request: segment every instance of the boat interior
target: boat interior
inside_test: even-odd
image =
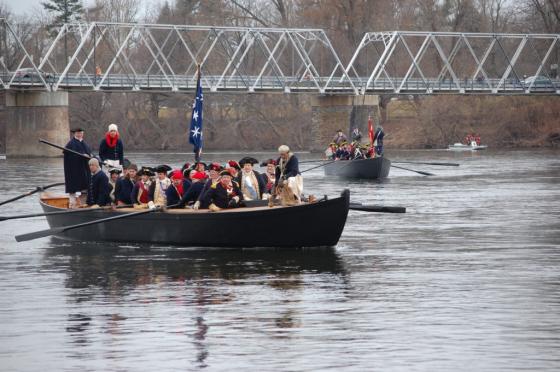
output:
[[[214,211],[207,209],[201,209],[197,210],[190,208],[168,209],[164,210],[168,213],[176,214],[199,213],[224,213],[254,211],[271,209],[272,208],[284,208],[287,206],[277,205],[270,206],[268,204],[262,205],[227,209],[223,209],[218,211]],[[40,197],[41,202],[55,208],[66,209],[70,209],[70,197],[66,194],[55,194],[47,192],[43,192]],[[138,212],[146,209],[147,208],[122,207],[118,207],[118,210],[122,212]],[[85,201],[82,200],[82,204],[85,205]],[[308,203],[302,203],[300,205],[310,204]],[[112,208],[104,208],[109,210]]]

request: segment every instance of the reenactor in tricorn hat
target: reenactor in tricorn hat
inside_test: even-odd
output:
[[[205,201],[209,205],[209,209],[214,210],[239,207],[243,199],[243,195],[236,182],[232,181],[232,177],[230,171],[225,170],[220,173],[220,182],[213,184],[204,197]]]
[[[251,157],[245,157],[239,161],[240,168],[242,168],[235,179],[239,186],[243,194],[244,200],[260,200],[265,189],[266,185],[260,174],[256,171],[253,170],[253,165],[258,164],[258,160]]]
[[[202,208],[208,208],[208,204],[205,204],[204,197],[205,193],[209,190],[211,186],[219,181],[220,173],[224,168],[218,163],[211,163],[208,172],[209,176],[208,180],[204,184],[204,185],[194,206],[195,209]]]
[[[89,186],[90,172],[87,159],[67,151],[63,151],[64,161],[65,191],[70,195],[70,207],[75,207],[81,204],[79,198],[83,192],[87,190]],[[71,129],[72,137],[65,147],[76,152],[93,157],[90,147],[84,140],[84,129],[80,127]]]
[[[263,180],[265,185],[263,192],[263,199],[266,195],[267,199],[272,192],[274,186],[275,180],[275,171],[276,161],[273,159],[268,159],[260,165],[262,166],[266,166],[266,171],[260,175]]]
[[[148,167],[142,167],[138,173],[140,179],[135,185],[131,194],[132,202],[136,205],[146,205],[152,200],[152,196],[150,194],[150,190],[152,183],[151,179],[154,175],[152,168]]]
[[[167,172],[173,169],[167,165],[160,165],[156,167],[155,166],[156,178],[151,185],[150,193],[152,196],[152,200],[154,204],[159,206],[163,206],[167,205],[166,196],[166,191],[171,184],[171,180],[167,176]]]

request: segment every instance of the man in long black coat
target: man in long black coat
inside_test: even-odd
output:
[[[88,159],[64,150],[64,165],[65,187],[65,192],[70,194],[72,204],[76,204],[76,198],[80,196],[82,191],[87,190],[89,185],[90,173],[88,165]],[[69,149],[85,155],[91,156],[91,149],[84,140],[84,130],[80,128],[72,129],[73,135],[71,140],[64,146]]]

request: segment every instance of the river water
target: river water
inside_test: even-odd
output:
[[[179,247],[63,241],[52,237],[16,244],[13,235],[48,228],[43,218],[0,222],[0,371],[105,371],[250,370],[267,371],[368,370],[391,371],[560,371],[560,151],[486,151],[477,153],[454,153],[446,151],[388,151],[391,160],[460,162],[460,168],[411,164],[398,165],[437,174],[429,177],[393,168],[386,182],[347,181],[324,178],[321,168],[305,173],[305,189],[317,196],[337,196],[343,188],[350,188],[352,201],[406,207],[407,214],[351,212],[339,244],[332,249],[278,250],[270,249],[208,250]],[[0,160],[0,189],[3,200],[38,186],[62,180],[61,159],[39,160]],[[176,166],[191,155],[136,153],[128,157],[139,164],[154,165],[164,162]],[[0,207],[1,216],[40,211],[36,195]],[[243,154],[207,154],[206,159],[239,159]],[[301,154],[300,159],[315,157],[311,154]],[[256,154],[261,160],[271,154]]]

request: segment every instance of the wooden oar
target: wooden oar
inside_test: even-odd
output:
[[[428,176],[433,176],[436,175],[428,172],[420,171],[419,171],[407,168],[396,166],[392,164],[391,165],[391,166],[396,168],[405,170],[417,173]]]
[[[0,221],[3,221],[15,219],[19,219],[37,217],[47,216],[54,215],[67,214],[80,213],[92,211],[107,210],[133,207],[133,205],[122,205],[118,206],[111,206],[95,208],[84,208],[74,209],[61,211],[38,213],[32,214],[28,214],[9,216],[0,216]]]
[[[39,143],[40,142],[62,150],[82,157],[86,159],[92,159],[92,156],[91,156],[87,154],[80,153],[76,151],[50,142],[43,139],[39,139]],[[115,167],[111,165],[104,161],[100,161],[100,164],[104,165],[108,167]]]
[[[334,161],[329,161],[327,162],[314,167],[312,167],[308,169],[306,169],[300,172],[301,173],[302,173],[318,168],[322,167],[329,164],[333,163],[339,160],[332,160]]]
[[[460,164],[456,163],[450,163],[432,162],[418,162],[402,161],[394,162],[394,161],[391,163],[397,163],[420,164],[427,165],[446,166],[460,166]]]
[[[0,205],[2,205],[18,200],[27,196],[29,196],[37,192],[46,190],[47,189],[52,187],[64,185],[63,181],[58,183],[56,183],[44,186],[39,186],[37,187],[33,190],[13,198],[0,202]]]
[[[359,203],[350,203],[349,209],[352,210],[370,212],[394,213],[405,213],[407,208],[403,207],[393,207],[387,206],[371,205],[367,205]]]
[[[162,210],[164,207],[156,206],[155,208],[137,212],[129,213],[117,216],[110,217],[82,223],[73,225],[59,227],[38,231],[31,233],[15,236],[16,241],[20,242],[25,241],[33,240],[39,238],[62,233],[71,230],[88,226],[96,224],[108,222],[149,213]],[[166,208],[171,208],[179,204],[174,204],[176,205],[169,206]]]
[[[331,161],[327,159],[316,159],[314,160],[307,160],[299,161],[299,164],[309,163],[324,162]]]

